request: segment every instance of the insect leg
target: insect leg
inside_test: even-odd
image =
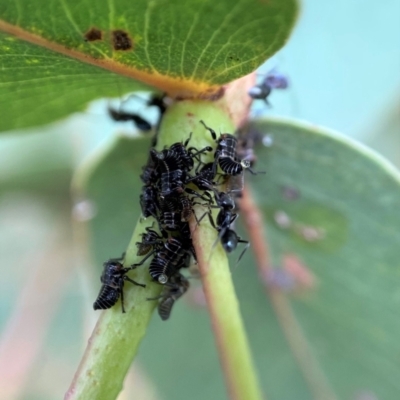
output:
[[[189,137],[184,143],[184,146],[187,147],[187,146],[190,141],[192,137],[192,132],[190,132]]]
[[[145,299],[148,301],[157,300],[167,297],[166,295],[159,295],[159,296],[148,298]]]
[[[249,167],[245,168],[253,175],[264,174],[266,174],[266,171],[255,171],[251,168]]]
[[[135,281],[127,276],[123,276],[125,277],[123,279],[128,281],[133,284],[137,286],[140,286],[144,288],[147,286],[145,284],[141,284]]]
[[[139,266],[143,265],[148,258],[152,256],[155,252],[155,250],[153,250],[143,258],[139,263],[133,264],[128,268],[130,269],[134,269]]]
[[[188,150],[190,153],[191,157],[196,158],[200,163],[200,159],[197,158],[197,156],[205,152],[210,152],[214,149],[210,146],[207,146],[202,149],[195,152],[196,153],[191,153],[190,150],[192,150],[195,148],[189,148],[189,150]]]
[[[124,313],[126,312],[124,306],[124,290],[123,292],[124,284],[124,279],[120,279],[119,284],[119,289],[121,296],[121,303],[122,313]]]
[[[249,247],[250,246],[250,242],[245,240],[242,240],[239,236],[238,241],[238,243],[245,243],[246,245],[240,255],[236,263],[236,265],[238,265],[243,256]]]
[[[218,228],[215,224],[210,212],[209,214],[208,212],[209,220],[211,224],[218,232],[218,236],[214,243],[213,244],[211,250],[213,250],[221,239],[227,228],[223,228],[219,229]],[[210,259],[211,257],[211,252],[210,254]]]
[[[118,262],[123,260],[125,256],[126,252],[124,251],[120,257],[116,258],[112,258],[108,261],[111,262]]]
[[[215,141],[217,140],[217,136],[215,131],[211,128],[207,126],[204,122],[205,121],[200,120],[200,124],[201,122],[202,124],[205,128],[206,129],[209,131],[212,137]]]

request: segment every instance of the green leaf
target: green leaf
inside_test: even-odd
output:
[[[255,177],[251,185],[257,201],[264,214],[274,265],[281,265],[285,255],[294,254],[315,277],[315,284],[301,295],[291,297],[291,302],[294,312],[323,371],[338,398],[353,398],[359,393],[373,393],[377,398],[396,399],[400,389],[398,377],[398,356],[400,349],[398,338],[400,327],[398,316],[399,305],[400,267],[399,247],[400,241],[400,177],[398,171],[386,161],[366,148],[335,133],[313,126],[286,121],[255,121],[251,128],[273,136],[273,146],[259,148],[257,169],[267,171],[267,178]]]
[[[79,200],[88,200],[93,203],[95,214],[94,218],[90,220],[90,225],[93,252],[98,265],[101,266],[104,260],[120,255],[126,248],[137,220],[141,214],[139,199],[142,183],[140,177],[142,166],[146,165],[150,144],[150,138],[134,138],[118,135],[110,143],[87,159],[75,176],[73,187],[75,198]]]
[[[73,150],[70,138],[63,132],[53,134],[49,141],[48,132],[44,131],[39,133],[34,133],[23,135],[5,135],[1,138],[0,153],[0,169],[2,172],[0,178],[0,192],[19,190],[50,194],[59,194],[65,202],[68,198],[70,182],[73,170]]]
[[[83,1],[65,2],[39,0],[33,4],[20,5],[10,0],[0,3],[0,67],[2,71],[0,78],[1,95],[0,100],[7,111],[0,120],[0,130],[19,128],[46,123],[82,109],[87,102],[97,97],[116,95],[144,88],[129,77],[173,94],[185,95],[214,92],[218,86],[250,73],[285,44],[294,23],[297,12],[297,2],[293,0],[271,0],[267,2],[252,0],[242,0],[237,2],[202,0],[188,2],[157,0],[151,1],[143,0],[132,2],[124,1],[87,3]],[[123,31],[128,35],[132,48],[125,50],[115,50],[113,38],[116,30]],[[101,33],[101,40],[84,41],[95,27]]]
[[[398,248],[400,227],[400,217],[396,211],[400,202],[400,179],[393,167],[370,151],[336,134],[304,125],[270,120],[256,124],[258,129],[273,136],[273,145],[269,148],[261,146],[257,149],[258,161],[255,169],[268,171],[266,176],[247,177],[266,217],[267,232],[275,265],[280,265],[283,254],[294,253],[317,278],[316,288],[291,297],[291,304],[318,361],[338,398],[353,398],[358,394],[372,392],[379,398],[395,399],[399,389],[396,379],[398,345],[397,341],[399,300],[398,289],[400,285]],[[139,360],[166,399],[185,400],[188,392],[193,400],[215,397],[224,400],[225,391],[206,312],[200,306],[193,307],[194,279],[191,290],[175,307],[170,321],[163,323],[156,315],[140,347]],[[149,143],[146,139],[119,137],[116,142],[105,149],[99,160],[107,153],[106,162],[85,170],[84,176],[92,176],[88,189],[88,198],[97,205],[97,214],[90,224],[95,258],[99,267],[104,260],[123,251],[131,236],[132,227],[140,214],[137,200],[141,185],[138,174],[146,160]],[[232,272],[261,382],[268,399],[279,400],[283,398],[309,400],[312,395],[286,342],[273,310],[266,298],[249,250],[240,264]],[[297,229],[283,229],[274,222],[274,216],[279,209],[299,224],[325,229],[325,238],[314,242],[305,240]],[[177,381],[176,370],[167,368],[170,364],[179,366],[180,374]],[[295,200],[287,199],[297,190],[301,196]],[[248,234],[242,232],[241,237],[248,238]]]
[[[130,91],[146,89],[144,85],[116,74],[53,51],[19,40],[14,37],[0,33],[0,63],[2,72],[0,76],[0,104],[7,112],[3,113],[0,122],[0,131],[12,129],[16,129],[45,124],[67,116],[74,112],[83,111],[89,102],[101,96],[108,97],[116,97]]]

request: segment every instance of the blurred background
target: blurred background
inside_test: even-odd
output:
[[[87,112],[75,115],[61,122],[27,131],[5,133],[0,138],[0,252],[3,267],[0,290],[0,399],[53,399],[62,397],[70,384],[98,314],[92,310],[92,304],[100,286],[99,278],[101,266],[91,252],[89,232],[83,226],[96,212],[95,205],[72,199],[70,193],[71,177],[82,161],[106,144],[116,132],[136,135],[131,123],[113,123],[105,111],[111,100],[99,100],[89,106]],[[260,75],[274,68],[290,77],[290,89],[275,92],[270,97],[271,109],[256,103],[252,113],[293,117],[334,129],[373,148],[396,165],[400,167],[400,3],[395,0],[385,0],[381,2],[354,0],[328,3],[315,0],[305,0],[299,22],[287,46],[260,69]],[[226,395],[201,291],[195,288],[177,306],[170,321],[164,323],[155,315],[120,398],[147,400],[187,400],[189,389],[191,399],[225,399]],[[259,309],[265,318],[271,313],[256,271],[246,268],[246,260],[233,273],[253,351],[257,353],[269,341],[267,319],[261,320]],[[301,382],[290,387],[282,376],[282,386],[273,399],[308,399]],[[348,398],[355,400],[374,400],[376,395],[361,390]],[[258,353],[255,360],[261,376],[269,368],[268,363]],[[291,366],[293,361],[288,354],[275,367],[282,371]],[[128,237],[109,257],[120,254],[128,242]],[[147,116],[147,109],[137,101],[131,105]],[[119,105],[121,99],[114,99],[112,104]]]

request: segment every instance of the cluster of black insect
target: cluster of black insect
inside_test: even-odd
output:
[[[143,256],[142,261],[125,268],[119,259],[111,259],[104,264],[104,270],[101,277],[102,287],[94,305],[94,309],[106,309],[112,307],[121,296],[122,311],[125,312],[123,293],[124,282],[128,281],[136,285],[145,286],[127,277],[127,272],[142,265],[152,256],[148,269],[153,281],[164,286],[161,296],[147,300],[158,300],[158,311],[161,319],[168,320],[174,303],[189,289],[189,281],[181,272],[193,263],[197,263],[196,251],[193,245],[189,220],[194,217],[198,225],[206,215],[218,233],[218,237],[213,247],[220,241],[224,249],[229,253],[236,249],[240,242],[246,245],[239,257],[238,262],[248,247],[249,242],[240,238],[234,230],[234,223],[238,216],[235,200],[243,189],[243,174],[245,170],[257,174],[252,169],[252,160],[240,144],[236,136],[225,132],[218,137],[216,132],[202,121],[199,121],[210,134],[216,145],[213,162],[206,163],[202,162],[202,156],[213,151],[211,145],[200,149],[190,147],[191,133],[185,142],[178,142],[158,152],[154,147],[150,150],[148,161],[140,177],[144,184],[140,198],[140,204],[144,218],[153,217],[156,223],[146,229],[137,245],[137,256]],[[198,203],[206,210],[198,220],[193,208]],[[212,209],[220,209],[215,219],[212,214]],[[118,116],[122,119],[129,116]],[[160,109],[162,114],[166,109]]]

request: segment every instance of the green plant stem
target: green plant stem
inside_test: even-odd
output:
[[[156,302],[145,300],[149,297],[156,297],[162,289],[160,285],[151,282],[146,263],[128,275],[133,279],[148,286],[144,289],[125,282],[125,305],[126,313],[122,314],[120,300],[115,306],[108,310],[102,311],[98,321],[88,343],[85,353],[69,389],[65,396],[65,400],[108,400],[115,399],[121,390],[125,376],[137,351],[139,345],[145,333]],[[141,260],[136,255],[137,248],[135,243],[140,240],[140,235],[146,227],[151,225],[151,220],[138,221],[126,253],[125,267]]]
[[[81,363],[64,400],[114,400],[122,388],[123,381],[145,333],[152,313],[157,303],[145,299],[157,296],[162,289],[161,285],[151,282],[148,272],[148,262],[130,273],[130,277],[139,282],[147,284],[145,289],[126,283],[124,289],[126,314],[122,314],[119,301],[113,308],[102,312],[92,335]],[[204,219],[200,227],[192,226],[195,245],[207,300],[219,352],[231,398],[235,400],[261,400],[261,396],[252,364],[248,344],[244,331],[225,253],[219,244],[212,253],[211,263],[208,259],[217,235],[215,229],[210,226],[208,220]],[[189,145],[199,149],[211,145],[216,146],[210,134],[199,122],[202,119],[217,132],[232,132],[234,127],[223,106],[204,101],[185,101],[174,104],[166,113],[161,124],[157,148],[161,149],[175,142],[186,140],[192,131],[192,138]],[[140,240],[140,234],[154,221],[150,218],[145,221],[139,221],[135,229],[126,253],[125,266],[138,262],[136,242]],[[213,155],[209,153],[210,161]]]
[[[194,246],[195,246],[205,295],[220,358],[230,398],[234,400],[258,400],[262,399],[261,391],[257,381],[248,343],[240,313],[239,307],[232,281],[227,256],[220,243],[213,249],[213,245],[217,239],[216,230],[211,226],[207,218],[204,218],[199,226],[193,218],[191,225]],[[198,121],[202,120],[218,132],[233,132],[234,128],[226,112],[212,104],[204,102],[187,101],[176,105],[166,117],[164,123],[168,126],[178,127],[178,131],[168,131],[167,138],[174,137],[169,143],[187,138],[188,131],[192,132],[192,137],[190,145],[200,149],[208,145],[214,145],[210,135]],[[196,213],[200,218],[206,210],[200,206]],[[168,143],[163,141],[158,144],[161,146]]]
[[[263,398],[257,381],[253,363],[251,357],[248,343],[240,313],[239,307],[232,281],[228,261],[225,253],[220,244],[211,252],[216,236],[215,231],[204,224],[196,228],[195,223],[192,227],[196,248],[204,291],[220,358],[224,373],[230,398],[236,400],[257,400]],[[211,253],[210,262],[208,260]]]

